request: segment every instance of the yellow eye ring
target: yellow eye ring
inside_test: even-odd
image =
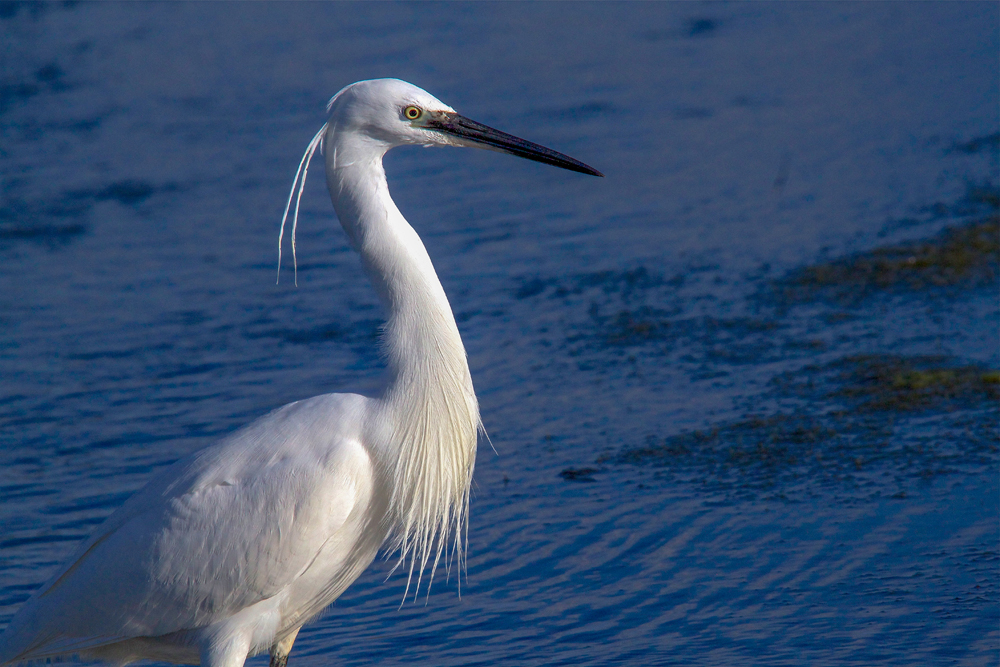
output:
[[[423,112],[420,108],[416,106],[411,105],[404,108],[403,113],[406,118],[410,120],[416,120],[420,118]]]

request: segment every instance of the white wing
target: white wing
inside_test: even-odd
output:
[[[316,578],[332,581],[368,566],[374,551],[362,565],[350,562],[370,505],[374,471],[360,435],[367,398],[342,394],[321,396],[286,406],[255,422],[217,444],[175,463],[107,520],[52,581],[38,591],[14,619],[0,647],[0,662],[43,657],[101,646],[136,637],[153,637],[205,627],[262,601],[285,594],[292,614],[304,605],[311,616],[332,600],[300,600],[302,591],[295,591],[295,582],[307,574],[311,597],[324,593],[313,588]],[[324,591],[335,598],[357,574],[336,591]]]

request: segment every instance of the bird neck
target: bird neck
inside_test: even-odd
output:
[[[386,148],[357,139],[335,140],[326,145],[327,181],[336,212],[388,314],[381,345],[391,373],[372,425],[389,474],[393,475],[392,515],[393,547],[401,549],[401,561],[409,555],[411,576],[417,563],[417,591],[420,585],[420,574],[431,556],[435,567],[443,552],[456,554],[461,565],[465,523],[480,420],[465,351],[450,305],[424,245],[390,198],[381,158]]]
[[[364,160],[351,160],[349,164],[338,166],[333,154],[345,152],[336,146],[329,153],[327,175],[334,207],[352,245],[360,254],[364,269],[387,311],[388,316],[381,347],[388,361],[391,378],[385,396],[394,394],[393,384],[411,388],[416,383],[433,382],[440,371],[471,382],[465,351],[449,302],[424,245],[415,231],[407,222],[390,197],[380,152]]]

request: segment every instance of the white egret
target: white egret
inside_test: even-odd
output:
[[[239,667],[250,656],[270,648],[272,666],[283,666],[300,627],[337,598],[368,567],[381,547],[397,551],[417,595],[427,566],[431,580],[441,558],[462,568],[469,497],[480,419],[466,355],[450,306],[423,244],[389,196],[381,158],[391,148],[406,144],[485,147],[584,173],[602,175],[577,160],[466,119],[419,87],[394,79],[356,82],[340,91],[328,104],[329,119],[310,144],[295,179],[304,181],[310,157],[324,143],[327,180],[336,213],[388,313],[382,344],[390,376],[381,395],[327,394],[286,405],[166,469],[116,511],[24,605],[0,638],[0,665],[76,655],[120,664],[145,659],[218,667]]]

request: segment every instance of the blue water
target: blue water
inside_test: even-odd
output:
[[[1000,660],[1000,505],[995,406],[970,405],[950,415],[902,415],[885,439],[902,447],[943,442],[957,452],[942,469],[919,474],[890,457],[840,476],[736,480],[707,469],[675,471],[610,462],[617,452],[684,432],[787,409],[796,399],[774,393],[773,377],[859,354],[948,355],[961,363],[1000,367],[996,284],[944,293],[886,294],[847,309],[821,303],[774,309],[758,297],[775,278],[819,260],[931,235],[962,217],[933,211],[962,199],[971,183],[1000,182],[995,151],[957,151],[955,146],[1000,130],[1000,11],[995,3],[723,4],[11,4],[0,5],[0,472],[0,625],[75,547],[157,469],[283,403],[328,391],[365,391],[378,385],[378,306],[343,235],[316,170],[303,199],[297,289],[288,266],[275,286],[278,222],[301,151],[321,123],[327,98],[354,80],[392,75],[422,86],[465,115],[579,158],[608,174],[602,181],[483,151],[398,149],[386,159],[394,199],[425,240],[458,317],[492,444],[479,447],[467,581],[436,584],[426,604],[399,606],[405,581],[379,561],[326,614],[303,630],[291,658],[296,665],[356,664],[653,665],[999,664]],[[643,339],[616,337],[610,328],[622,312],[655,314],[664,331]],[[984,458],[963,457],[964,443],[985,428],[994,443]],[[582,482],[559,473],[590,467]]]

